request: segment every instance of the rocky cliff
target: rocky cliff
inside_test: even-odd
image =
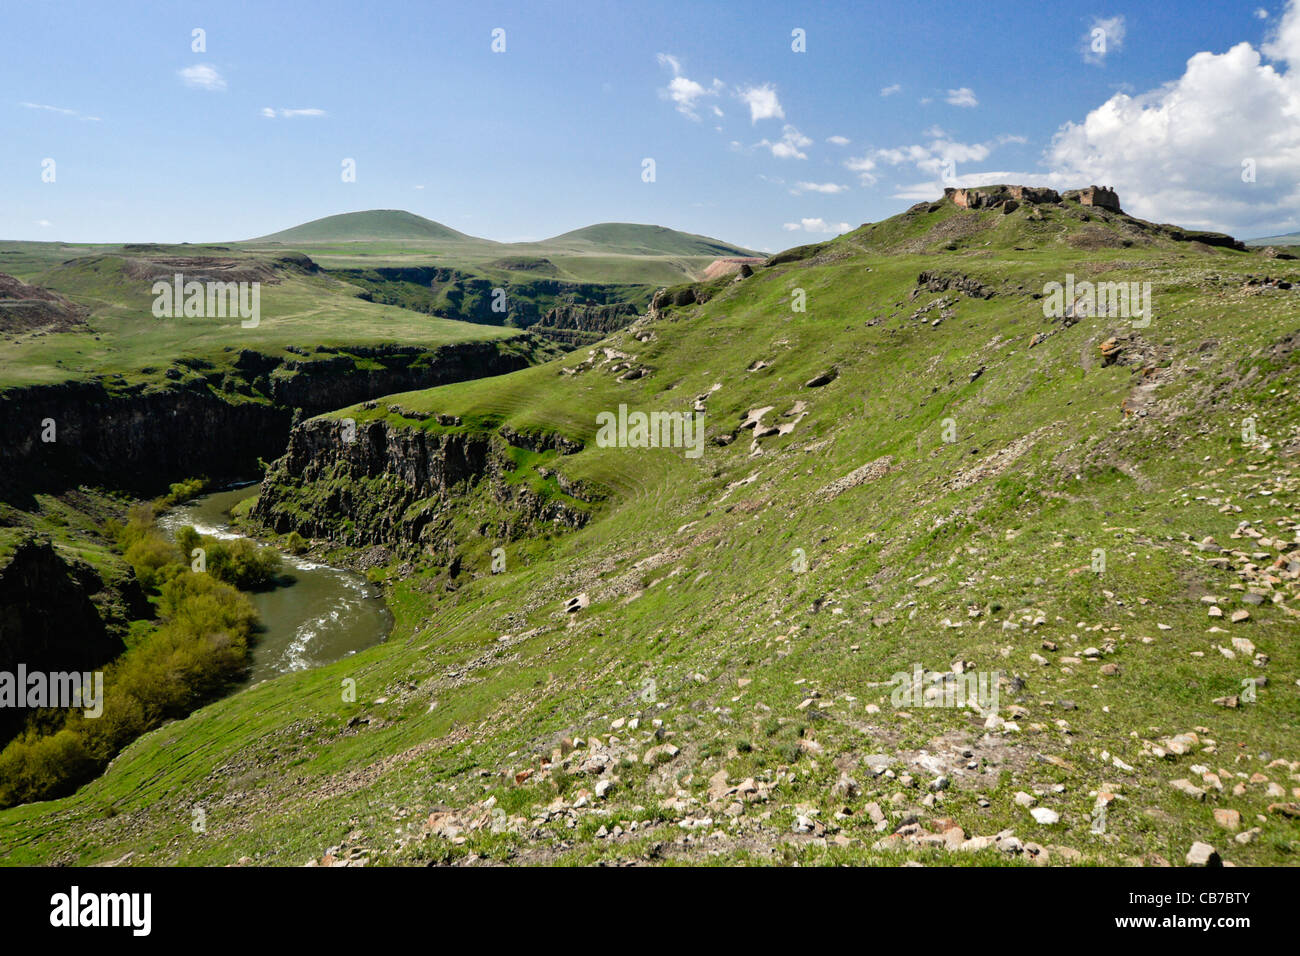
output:
[[[85,671],[98,669],[125,650],[120,637],[107,627],[92,599],[109,588],[94,569],[80,561],[65,560],[48,539],[26,532],[8,530],[0,540],[0,671],[14,673],[20,663],[29,671]],[[0,743],[9,739],[22,725],[26,710],[0,707]]]
[[[421,550],[449,561],[464,541],[465,530],[455,531],[458,522],[493,540],[508,541],[545,526],[567,529],[583,526],[588,517],[583,489],[564,483],[544,462],[580,448],[566,442],[515,434],[509,430],[483,431],[397,426],[382,418],[358,423],[353,436],[342,419],[312,419],[293,428],[285,455],[271,466],[251,518],[278,533],[295,532],[353,547],[383,545],[402,550]]]
[[[258,458],[269,460],[283,452],[291,424],[299,417],[353,404],[371,397],[508,372],[532,365],[545,346],[532,336],[498,342],[475,342],[430,349],[413,347],[353,348],[345,352],[303,352],[299,360],[244,350],[230,369],[222,370],[195,364],[170,368],[167,384],[119,384],[110,379],[16,388],[3,392],[7,414],[0,420],[0,493],[9,495],[38,488],[49,493],[82,484],[100,484],[146,494],[158,493],[170,482],[203,473],[215,479],[246,477],[259,472]]]
[[[521,269],[518,260],[501,260],[493,264],[514,274],[507,277],[490,277],[448,267],[412,266],[334,270],[332,274],[363,289],[360,298],[475,323],[528,328],[542,323],[566,327],[557,322],[549,322],[548,313],[556,309],[583,308],[597,310],[627,305],[629,309],[604,312],[608,317],[627,316],[617,328],[627,324],[645,307],[651,290],[648,286],[624,283],[575,282],[551,277],[547,268]]]

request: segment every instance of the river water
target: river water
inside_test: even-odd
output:
[[[262,627],[251,650],[250,684],[279,674],[329,663],[383,641],[391,630],[392,618],[376,588],[359,575],[275,549],[282,559],[282,570],[294,579],[294,583],[248,595],[259,615]],[[158,519],[159,525],[171,534],[184,525],[193,525],[201,535],[219,538],[247,537],[230,528],[229,510],[240,502],[257,494],[258,486],[254,484],[204,495],[166,511]]]

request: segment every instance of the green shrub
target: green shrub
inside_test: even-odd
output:
[[[279,555],[270,548],[263,548],[244,538],[228,540],[204,539],[207,572],[218,580],[244,590],[264,589],[273,585],[282,568]]]
[[[160,499],[164,506],[171,506],[188,500],[197,496],[207,488],[209,480],[205,477],[196,477],[170,485],[168,493]]]
[[[194,549],[202,547],[202,537],[193,526],[186,525],[176,531],[175,538],[176,544],[184,559],[188,560],[192,557]]]
[[[168,719],[183,717],[246,674],[249,641],[257,623],[256,612],[246,596],[214,574],[193,573],[180,559],[180,552],[155,527],[156,505],[134,507],[125,523],[119,523],[112,531],[142,584],[156,593],[160,622],[133,621],[124,654],[104,668],[102,714],[92,719],[80,709],[67,711],[45,710],[31,716],[24,732],[0,751],[0,807],[65,795],[98,774],[125,745]],[[208,552],[217,554],[221,572],[242,580],[264,581],[278,566],[278,556],[243,540],[215,543]],[[191,527],[177,534],[177,543],[184,547],[198,537]]]

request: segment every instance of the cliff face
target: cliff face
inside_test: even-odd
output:
[[[577,449],[509,432],[446,432],[395,426],[383,420],[359,423],[350,442],[341,419],[314,419],[293,428],[286,454],[269,470],[251,518],[280,533],[296,532],[350,546],[384,545],[409,550],[415,547],[449,559],[460,547],[464,532],[455,530],[458,519],[494,539],[511,540],[542,525],[578,528],[589,518],[577,488],[561,485],[557,476],[544,469],[534,470],[526,480],[520,477],[519,453],[560,455]]]
[[[538,332],[553,329],[569,329],[606,334],[620,329],[634,321],[638,314],[637,309],[628,302],[609,305],[581,305],[573,304],[557,306],[549,310],[543,317]]]
[[[387,349],[354,349],[344,355],[295,361],[248,351],[239,354],[234,373],[201,374],[163,386],[113,386],[102,381],[68,383],[10,389],[3,394],[7,413],[0,419],[0,493],[11,494],[37,489],[52,493],[81,484],[100,484],[144,494],[155,494],[171,482],[203,473],[215,480],[244,477],[259,471],[258,459],[270,460],[283,451],[292,422],[302,414],[312,415],[377,396],[518,370],[531,364],[538,344],[529,339],[522,346],[499,342],[468,343],[434,349],[395,346]],[[47,421],[53,421],[54,441],[47,441]]]
[[[575,282],[542,274],[554,268],[547,260],[537,260],[524,269],[520,260],[502,260],[494,264],[511,272],[509,279],[492,278],[447,267],[411,266],[335,270],[333,274],[364,289],[361,298],[476,323],[528,328],[540,323],[582,330],[582,325],[567,326],[549,321],[547,313],[555,309],[630,306],[630,313],[624,325],[641,309],[650,290],[623,283]],[[499,312],[498,291],[505,291],[505,310]],[[628,312],[608,312],[610,318]]]
[[[105,584],[91,567],[79,562],[66,562],[47,540],[25,532],[12,534],[12,540],[5,542],[6,557],[0,558],[0,671],[14,673],[20,663],[29,671],[88,671],[100,668],[125,650],[121,640],[106,627],[91,598],[105,589]],[[22,725],[26,710],[0,708],[0,743],[9,739]]]

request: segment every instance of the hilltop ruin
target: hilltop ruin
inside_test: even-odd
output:
[[[969,209],[998,208],[1011,213],[1023,203],[1033,205],[1058,203],[1071,199],[1078,201],[1081,205],[1102,208],[1118,213],[1122,212],[1118,196],[1111,187],[1092,186],[1082,189],[1069,191],[1062,195],[1050,188],[1018,185],[997,185],[985,187],[949,188],[944,189],[944,198],[951,201],[959,207]]]

